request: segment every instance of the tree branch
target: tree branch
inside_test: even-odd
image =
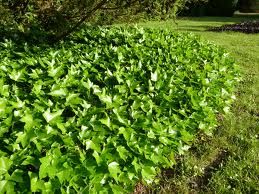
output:
[[[123,5],[115,7],[102,7],[99,9],[104,10],[114,10],[124,8],[128,6],[130,6],[135,3],[139,1],[140,0],[135,0],[129,3],[126,3]]]
[[[70,34],[74,31],[81,25],[89,18],[106,3],[109,1],[107,0],[103,0],[97,4],[94,8],[86,13],[76,24],[67,31],[60,35],[55,38],[54,42],[57,42]]]

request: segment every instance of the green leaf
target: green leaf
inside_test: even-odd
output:
[[[15,183],[11,181],[3,180],[1,180],[0,183],[0,193],[13,194],[15,194],[16,193],[14,189]]]
[[[142,168],[139,161],[135,156],[133,162],[132,160],[132,165],[133,165],[136,172],[138,173]]]
[[[0,95],[1,95],[5,97],[9,97],[9,85],[5,85],[4,82],[4,80],[2,79],[0,79]]]
[[[92,155],[93,155],[98,165],[99,164],[100,164],[102,160],[100,156],[97,151],[94,151]]]
[[[25,123],[25,127],[23,128],[28,129],[29,129],[33,127],[34,123],[33,116],[27,111],[25,114],[20,120],[21,121]]]
[[[98,120],[101,122],[101,123],[105,125],[109,128],[111,128],[111,121],[109,117],[110,116],[106,116],[106,118]]]
[[[128,159],[129,154],[128,150],[123,146],[118,146],[116,149],[118,152],[121,158],[125,161],[126,161],[127,157]]]
[[[35,173],[29,172],[30,180],[31,192],[36,192],[43,191],[45,190],[44,181],[38,179],[38,175]]]
[[[12,162],[9,158],[5,157],[1,157],[0,160],[0,175],[7,173],[10,168],[12,164]]]
[[[126,189],[125,191],[124,188],[118,185],[117,185],[110,183],[109,184],[112,189],[112,191],[114,194],[118,194],[127,193]]]
[[[118,60],[120,61],[124,60],[122,59],[124,58],[122,53],[120,51],[118,54]]]
[[[55,90],[49,93],[49,95],[57,97],[66,96],[67,95],[67,91],[65,89],[61,88],[56,90]]]
[[[118,176],[121,172],[119,164],[116,162],[112,162],[108,165],[108,169],[112,177],[117,181],[118,181]]]
[[[57,111],[52,113],[50,112],[50,108],[48,108],[43,114],[43,116],[47,122],[48,123],[49,123],[57,118],[62,115],[63,111],[64,110],[59,110]]]
[[[158,72],[156,70],[153,74],[151,71],[151,80],[155,82],[158,80]]]
[[[141,174],[144,180],[149,184],[151,184],[153,181],[156,175],[156,171],[154,167],[146,166],[141,170]]]
[[[39,95],[42,91],[42,83],[35,83],[33,86],[33,87],[32,91],[37,95]]]
[[[16,81],[20,81],[23,76],[23,72],[21,71],[19,71],[13,70],[9,76],[12,80]]]
[[[57,79],[58,78],[63,74],[63,66],[60,66],[56,68],[52,67],[48,70],[48,72],[49,76],[50,76]]]
[[[128,125],[127,120],[121,117],[120,112],[119,114],[119,109],[115,108],[114,107],[113,111],[117,117],[118,121],[123,124],[126,125]]]
[[[55,159],[51,156],[47,156],[40,159],[41,164],[39,170],[39,177],[40,179],[44,178],[48,176],[51,178],[55,177],[57,172],[57,169],[54,164],[55,164]]]
[[[7,100],[3,98],[0,98],[0,117],[4,117],[6,113],[6,110]]]
[[[123,134],[123,135],[125,139],[125,140],[130,141],[130,140],[134,134],[133,133],[133,129],[132,128],[128,128],[120,127],[119,130],[119,134]]]
[[[12,174],[10,178],[8,179],[19,183],[25,182],[24,181],[24,172],[22,170],[16,169]]]
[[[78,96],[81,94],[70,93],[66,99],[66,104],[69,105],[77,105],[82,103],[82,99]]]
[[[86,150],[91,149],[95,151],[100,153],[101,152],[101,148],[100,148],[99,144],[95,143],[91,140],[87,140],[83,143],[85,143],[86,149]]]
[[[156,138],[155,133],[151,130],[150,130],[147,135],[149,138],[154,139]]]

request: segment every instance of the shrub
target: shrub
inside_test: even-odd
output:
[[[211,16],[224,16],[229,17],[233,16],[235,9],[236,11],[237,0],[210,0],[206,8],[206,15]]]
[[[229,17],[233,16],[235,9],[236,11],[237,5],[237,0],[209,0],[208,3],[202,1],[197,4],[193,5],[192,2],[188,4],[187,5],[185,9],[180,13],[180,15],[185,16],[222,16]]]
[[[110,24],[116,21],[121,21],[138,20],[144,16],[148,18],[159,18],[166,19],[170,17],[174,17],[185,5],[187,3],[194,3],[208,1],[206,0],[146,0],[142,1],[132,0],[92,0],[88,1],[84,0],[76,0],[72,1],[68,0],[57,1],[49,0],[36,0],[32,1],[26,0],[0,0],[0,29],[3,24],[3,29],[21,32],[26,35],[30,34],[31,35],[35,34],[35,31],[43,33],[49,38],[44,40],[46,41],[51,38],[51,42],[57,42],[78,29],[85,22],[94,22],[100,24]],[[42,40],[42,36],[36,36],[34,41]]]
[[[1,58],[0,73],[0,192],[35,192],[52,193],[57,192],[68,193],[92,193],[103,192],[126,193],[132,190],[137,181],[148,183],[152,182],[161,167],[171,167],[174,163],[174,153],[181,154],[187,149],[197,133],[201,131],[210,134],[216,125],[216,116],[219,112],[228,111],[234,86],[237,79],[237,75],[234,63],[223,50],[209,43],[202,42],[196,37],[190,34],[176,34],[168,31],[132,28],[94,28],[88,27],[74,35],[69,41],[61,43],[53,48],[32,46],[27,44],[19,45],[7,40],[1,43],[0,58]]]

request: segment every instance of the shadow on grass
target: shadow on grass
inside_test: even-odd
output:
[[[194,32],[203,32],[207,30],[204,28],[195,28],[183,27],[179,27],[175,30],[179,31]]]
[[[181,18],[179,17],[180,20],[186,20],[202,22],[239,22],[253,20],[259,20],[259,15],[249,15],[245,16],[241,15],[243,16],[224,17],[185,17]]]

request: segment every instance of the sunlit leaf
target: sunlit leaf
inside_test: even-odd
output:
[[[55,112],[52,112],[51,114],[50,109],[49,107],[43,114],[43,116],[47,122],[48,123],[49,123],[53,120],[60,116],[61,116],[61,115],[63,111],[64,110],[59,110]]]
[[[118,174],[122,172],[121,171],[118,163],[116,162],[112,162],[108,165],[108,169],[112,177],[117,181],[118,177]]]

